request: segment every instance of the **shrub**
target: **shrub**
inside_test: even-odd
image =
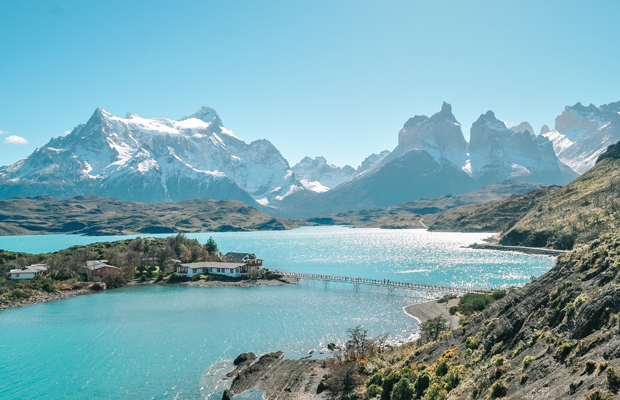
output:
[[[615,398],[613,393],[605,393],[599,389],[597,389],[592,392],[588,394],[585,396],[586,400],[606,400]]]
[[[192,282],[195,282],[200,280],[200,276],[198,275],[194,275],[191,279]]]
[[[451,306],[449,309],[450,316],[451,315],[455,315],[458,311],[458,306]]]
[[[507,388],[503,380],[497,380],[491,387],[491,397],[494,398],[504,397],[507,393]]]
[[[441,359],[437,364],[435,370],[435,375],[438,376],[442,377],[446,375],[448,373],[449,369],[448,363],[445,359]]]
[[[466,349],[476,350],[479,346],[479,344],[478,340],[472,337],[467,337],[465,345]]]
[[[422,400],[434,400],[445,399],[447,394],[445,390],[443,390],[443,385],[439,382],[434,382],[426,391],[424,397],[422,397]]]
[[[373,398],[381,394],[382,390],[382,388],[376,384],[371,384],[367,389],[367,393],[369,397],[369,398]]]
[[[391,396],[391,400],[412,400],[414,392],[412,388],[408,379],[403,377],[393,388]]]
[[[613,367],[608,367],[607,370],[607,382],[609,386],[613,388],[617,388],[620,387],[620,368],[617,372]]]
[[[528,355],[524,357],[522,364],[524,369],[528,368],[530,365],[532,360],[531,356]]]
[[[450,300],[458,298],[457,297],[457,296],[453,294],[447,294],[442,297],[442,298],[437,301],[439,303],[446,303]]]
[[[556,354],[558,358],[564,358],[569,354],[573,347],[573,344],[569,342],[564,342],[566,343],[561,343],[558,348]]]
[[[11,294],[12,296],[13,297],[17,299],[24,299],[30,297],[27,293],[22,290],[17,288],[17,289],[12,290]]]
[[[527,374],[523,374],[520,376],[519,383],[521,384],[525,384],[527,381]]]
[[[600,363],[597,368],[597,375],[600,375],[601,372],[605,370],[608,366],[608,362],[606,361],[604,361]]]
[[[585,367],[585,372],[589,374],[593,373],[596,369],[596,363],[590,360],[586,362]]]
[[[416,394],[417,397],[422,397],[424,393],[424,392],[430,385],[431,375],[426,372],[422,372],[418,377],[414,385],[414,390]]]
[[[366,383],[366,387],[368,388],[373,385],[377,386],[381,386],[383,383],[383,376],[380,374],[382,373],[376,373],[368,379]]]
[[[502,290],[498,290],[498,291],[493,292],[492,296],[495,301],[499,300],[505,297],[506,296],[506,292]]]
[[[575,306],[573,303],[569,303],[566,307],[565,310],[565,314],[564,321],[568,321],[569,320],[574,316],[575,312]]]
[[[457,366],[451,366],[448,373],[444,379],[445,382],[447,386],[447,389],[450,390],[456,388],[459,384],[461,380],[461,372],[459,367]]]
[[[496,358],[494,364],[497,367],[502,366],[504,363],[504,358],[501,356],[500,356]]]
[[[392,372],[383,380],[381,398],[381,400],[389,400],[390,398],[391,393],[394,386],[400,379],[401,378],[400,374],[396,373],[397,372]]]

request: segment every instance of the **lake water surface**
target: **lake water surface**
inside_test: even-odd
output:
[[[403,307],[420,299],[415,293],[390,295],[370,290],[355,291],[352,286],[303,282],[294,285],[247,288],[200,288],[160,285],[127,288],[55,302],[8,310],[0,313],[0,399],[46,398],[70,398],[188,399],[217,398],[222,388],[216,386],[217,377],[230,366],[230,360],[242,352],[286,351],[288,357],[298,357],[313,349],[324,348],[330,341],[341,342],[347,329],[361,325],[375,335],[387,332],[395,339],[409,337],[418,323],[402,311]],[[304,228],[291,231],[239,233],[188,234],[204,243],[212,235],[222,251],[245,251],[255,253],[264,259],[267,268],[280,270],[450,285],[503,286],[526,283],[531,275],[540,276],[554,264],[551,257],[466,249],[460,247],[482,239],[486,234],[431,233],[420,230],[397,230],[330,228]],[[84,237],[72,235],[0,237],[0,249],[35,253],[55,251],[76,244],[115,240],[122,237]]]

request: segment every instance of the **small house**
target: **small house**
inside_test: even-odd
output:
[[[10,270],[11,279],[18,279],[16,280],[25,279],[33,279],[36,277],[43,275],[47,272],[48,268],[47,264],[34,264],[27,267],[20,269],[14,269]]]
[[[244,263],[249,267],[253,269],[258,269],[262,268],[263,260],[258,258],[255,254],[247,253],[242,253],[228,252],[224,257],[224,261],[229,262]]]
[[[90,281],[101,281],[105,275],[119,273],[119,269],[117,267],[107,264],[108,260],[97,260],[95,261],[87,261],[85,266],[79,269],[78,273],[85,275],[86,279]]]
[[[176,269],[177,276],[191,278],[191,277],[206,273],[223,275],[231,277],[240,277],[245,271],[243,270],[247,269],[246,264],[242,263],[216,262],[197,262],[195,263],[186,263],[178,265]]]

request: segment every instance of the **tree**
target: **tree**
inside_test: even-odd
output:
[[[447,319],[441,316],[437,316],[426,321],[420,324],[421,339],[424,341],[434,341],[438,340],[439,335],[444,332],[448,329],[447,323]]]
[[[209,238],[206,244],[205,243],[205,248],[209,255],[211,255],[217,251],[218,249],[217,245],[213,238],[211,237],[209,237]]]

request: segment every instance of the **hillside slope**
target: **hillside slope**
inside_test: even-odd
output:
[[[519,289],[510,290],[504,298],[493,303],[485,310],[462,319],[459,327],[439,335],[436,341],[431,338],[423,344],[411,344],[371,356],[360,369],[364,370],[369,378],[366,385],[368,398],[380,394],[382,400],[398,398],[431,400],[502,399],[516,400],[561,399],[575,399],[600,400],[613,398],[620,386],[620,235],[604,235],[599,239],[561,256],[553,268],[537,280]]]
[[[617,144],[609,147],[608,151],[600,156],[595,166],[574,181],[558,190],[545,199],[543,203],[531,210],[509,230],[503,233],[500,243],[506,245],[520,245],[534,247],[549,247],[559,249],[570,249],[576,244],[585,243],[596,238],[602,233],[614,231],[620,227],[620,146]]]
[[[0,235],[14,235],[63,233],[99,235],[223,231],[243,231],[292,229],[299,226],[294,222],[269,216],[242,202],[233,200],[193,200],[176,203],[144,203],[123,201],[95,196],[84,196],[61,200],[48,195],[36,198],[17,198],[6,200],[0,200]]]
[[[541,188],[545,184],[535,184],[513,180],[509,180],[487,185],[473,191],[457,196],[445,196],[421,199],[403,203],[388,207],[367,209],[368,210],[355,211],[305,219],[304,223],[323,225],[346,225],[358,227],[403,228],[425,228],[435,219],[432,215],[456,207],[493,200],[505,196],[524,193]]]
[[[503,232],[510,228],[533,208],[542,202],[551,194],[558,190],[560,186],[549,186],[521,194],[517,194],[494,200],[467,205],[447,210],[437,215],[433,220],[433,224],[429,226],[429,231],[466,232]]]

